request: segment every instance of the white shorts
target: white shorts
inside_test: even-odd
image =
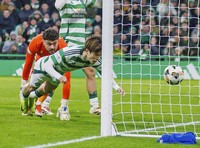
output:
[[[30,85],[36,88],[37,88],[46,81],[53,85],[53,86],[57,87],[60,83],[58,80],[54,79],[53,79],[49,76],[46,74],[35,72],[33,72],[30,79]]]
[[[40,58],[35,64],[33,72],[31,75],[30,82],[31,86],[35,87],[36,88],[37,88],[46,81],[52,84],[52,85],[57,87],[60,83],[60,81],[54,78],[53,78],[46,73],[42,70],[42,65],[44,60],[44,56],[43,58]]]

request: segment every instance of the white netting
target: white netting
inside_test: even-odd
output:
[[[114,91],[113,96],[113,122],[116,128],[117,134],[155,135],[160,135],[165,133],[182,132],[190,131],[195,133],[197,137],[200,137],[200,86],[199,42],[200,29],[199,20],[200,14],[199,1],[191,0],[187,1],[179,0],[144,0],[140,1],[134,0],[114,0],[114,29],[113,48],[115,56],[114,59],[114,69],[121,85],[126,90],[126,97],[120,97]],[[185,74],[185,79],[180,85],[172,86],[166,83],[163,77],[164,70],[167,66],[173,64],[181,66]]]

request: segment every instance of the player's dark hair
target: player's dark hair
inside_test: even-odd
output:
[[[59,36],[58,32],[55,30],[51,28],[47,29],[43,32],[42,37],[45,41],[46,40],[53,41],[58,40]]]
[[[85,46],[85,49],[83,50],[87,49],[91,52],[93,52],[98,55],[102,53],[102,41],[101,37],[95,36],[91,37],[86,40]]]

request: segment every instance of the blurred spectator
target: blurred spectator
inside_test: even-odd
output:
[[[34,37],[40,33],[40,29],[37,25],[37,21],[36,20],[34,17],[30,17],[29,22],[30,25],[27,27],[23,34],[24,39],[25,37],[26,43],[26,44],[30,44],[29,43],[32,39]]]
[[[179,57],[183,56],[183,49],[180,47],[176,47],[175,50],[175,54],[173,55],[178,56],[174,58],[176,59],[173,59],[177,62],[180,62],[181,60],[181,58]]]
[[[122,9],[124,13],[124,14],[128,13],[129,10],[131,6],[130,4],[130,0],[123,0],[123,5],[122,3],[123,8]]]
[[[15,27],[15,31],[16,35],[22,35],[24,31],[24,29],[22,25],[23,24],[20,24]]]
[[[133,44],[135,41],[135,40],[139,38],[138,31],[137,33],[137,28],[133,26],[129,29],[129,33],[128,31],[129,34],[127,35],[129,42],[129,43]]]
[[[37,10],[40,8],[39,0],[31,0],[30,4],[32,8],[32,9]]]
[[[147,23],[151,21],[152,19],[156,20],[154,21],[157,22],[157,18],[155,14],[155,10],[152,8],[148,8],[150,9],[147,9],[145,17],[145,22],[147,22]]]
[[[131,56],[138,56],[141,48],[140,39],[139,41],[138,39],[134,41],[134,44],[131,44],[130,52],[129,52]],[[136,58],[132,59],[134,60],[138,59]]]
[[[170,2],[169,0],[160,0],[160,2],[157,6],[158,17],[159,19],[159,24],[165,25],[166,26],[166,18],[168,22],[168,18],[170,17],[166,17],[170,15],[171,16],[175,16],[177,15],[177,11]],[[165,23],[163,23],[164,21]]]
[[[113,44],[120,44],[121,42],[121,34],[119,32],[118,26],[114,26],[113,31]]]
[[[39,10],[40,10],[40,11],[43,15],[47,13],[50,15],[48,16],[51,16],[51,12],[47,3],[42,3],[42,4]]]
[[[10,13],[10,17],[12,17],[14,21],[15,22],[13,22],[15,26],[19,24],[17,23],[21,23],[20,22],[19,14],[15,7],[15,4],[13,2],[9,2],[8,5],[8,9]]]
[[[51,19],[54,23],[55,24],[57,20],[60,20],[60,17],[58,12],[54,11],[51,15]]]
[[[59,20],[55,20],[57,21],[53,24],[56,26],[60,29],[61,22],[60,18]]]
[[[0,2],[0,13],[3,12],[3,11],[8,9],[8,3],[12,1],[10,0],[3,0],[1,1]]]
[[[149,0],[140,0],[142,1],[138,0],[137,1],[141,6],[142,15],[145,16],[146,14],[146,10],[149,9],[149,6],[147,2]]]
[[[17,10],[19,11],[23,9],[23,7],[27,2],[27,0],[15,0],[13,1],[15,5]]]
[[[183,54],[186,56],[190,55],[189,54],[189,48],[188,50],[189,46],[189,37],[187,35],[183,35],[185,36],[180,37],[180,42],[179,46],[181,46],[183,50]]]
[[[129,52],[130,48],[130,42],[126,34],[121,34],[121,50],[123,51],[120,51],[122,55],[123,54]]]
[[[157,26],[157,22],[155,18],[152,18],[149,22],[150,30],[151,34],[155,35],[159,35],[160,31],[160,28],[158,24]]]
[[[180,17],[180,21],[181,23],[184,22],[188,22],[188,20],[190,16],[188,11],[184,11],[181,15]]]
[[[173,56],[175,55],[175,44],[174,46],[175,42],[175,39],[173,38],[171,38],[164,49],[163,53],[164,55]]]
[[[188,22],[182,22],[180,25],[180,36],[189,36],[189,29]]]
[[[180,21],[178,17],[179,16],[174,16],[170,18],[170,23],[177,27],[179,26]]]
[[[12,53],[22,54],[26,54],[27,44],[23,42],[23,37],[20,35],[18,35],[15,43],[13,45],[12,43],[11,49]]]
[[[6,53],[4,54],[8,53],[12,53],[13,52],[11,47],[12,47],[13,44],[16,43],[16,35],[14,31],[13,30],[10,34],[9,40],[5,41],[5,42],[2,49],[2,53]]]
[[[99,28],[102,28],[102,16],[98,14],[99,15],[95,15],[94,21],[92,25],[95,26],[97,25],[101,27]]]
[[[121,32],[122,22],[122,14],[120,9],[115,9],[114,12],[114,25],[117,25],[119,29],[119,32]],[[96,16],[95,19],[96,21]]]
[[[34,14],[31,14],[31,17],[34,17],[36,19],[37,23],[42,21],[43,17],[42,13],[38,10],[36,10],[32,13]]]
[[[15,27],[15,26],[13,22],[14,22],[14,20],[10,15],[10,14],[9,10],[4,10],[3,12],[3,16],[0,16],[0,29],[3,30],[5,30],[3,31],[9,33],[16,28]]]
[[[193,28],[191,33],[191,37],[200,37],[200,24],[198,24],[200,23],[196,24],[195,28]]]
[[[147,42],[145,42],[142,47],[142,48],[139,53],[140,57],[140,60],[144,61],[149,60],[150,50],[149,43]]]
[[[116,55],[121,55],[121,48],[120,44],[114,44],[113,47],[113,54]]]
[[[52,27],[54,24],[52,20],[51,21],[50,17],[48,13],[45,13],[43,18],[42,21],[40,21],[37,25],[40,29],[41,33],[42,32],[50,27]]]
[[[19,11],[19,15],[21,23],[22,22],[30,20],[29,19],[29,17],[34,11],[31,7],[29,3],[26,3],[23,8],[23,9]]]
[[[159,14],[159,17],[163,18],[161,17],[165,16],[168,16],[169,14],[172,15],[177,15],[177,11],[174,7],[170,1],[171,0],[160,0],[160,2],[157,6],[157,10]]]
[[[16,35],[23,35],[24,32],[29,25],[27,21],[22,22],[24,23],[18,25],[15,27],[15,31]]]
[[[129,11],[129,13],[131,13],[133,15],[132,24],[135,26],[139,24],[140,23],[141,15],[142,17],[141,13],[141,9],[140,4],[136,3],[138,2],[134,2],[133,1],[132,6]]]
[[[200,7],[196,6],[194,9],[194,13],[191,14],[190,21],[189,20],[190,24],[189,25],[191,30],[193,30],[196,25],[199,24],[200,12]]]
[[[121,6],[120,0],[115,0],[114,3],[114,10],[119,9],[120,11],[122,4]]]
[[[150,26],[148,25],[142,25],[140,29],[140,38],[141,44],[146,43],[144,42],[149,42],[150,34],[151,36],[150,30]]]
[[[157,40],[157,39],[154,35],[152,38],[151,36],[150,43],[150,54],[153,55],[162,55],[160,53],[159,46]]]
[[[53,12],[58,10],[56,9],[54,3],[55,5],[55,0],[40,0],[39,3],[40,1],[40,6],[44,3],[45,3],[49,6],[50,12]]]
[[[93,35],[96,36],[101,36],[102,35],[102,31],[100,26],[99,25],[95,25],[93,29]]]
[[[159,41],[160,40],[159,42],[161,53],[163,53],[163,51],[166,46],[168,42],[169,36],[169,29],[166,27],[161,29],[160,37]]]
[[[86,37],[90,36],[93,32],[93,28],[94,28],[92,25],[93,22],[92,19],[88,18],[86,20],[86,33],[85,31]]]
[[[182,1],[180,1],[179,8],[181,10],[177,11],[181,14],[177,14],[179,15],[180,18],[184,12],[188,12],[188,7],[186,2]]]
[[[189,47],[190,48],[189,55],[192,56],[199,56],[200,54],[199,48],[200,46],[200,42],[199,37],[195,36],[194,36],[190,38]]]
[[[125,33],[128,33],[130,28],[131,28],[132,24],[133,16],[132,17],[132,12],[128,12],[130,13],[124,14],[123,20],[122,24],[123,22],[123,29],[122,27],[123,31],[121,32]],[[122,25],[117,24],[115,24],[119,27],[118,28]]]

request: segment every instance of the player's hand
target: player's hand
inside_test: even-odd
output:
[[[121,87],[117,89],[117,92],[123,96],[125,96],[125,92],[124,91]]]
[[[22,91],[22,88],[29,82],[26,80],[21,79],[20,91],[21,89]]]
[[[66,83],[67,81],[66,77],[64,76],[63,76],[59,78],[59,81],[62,83]]]

